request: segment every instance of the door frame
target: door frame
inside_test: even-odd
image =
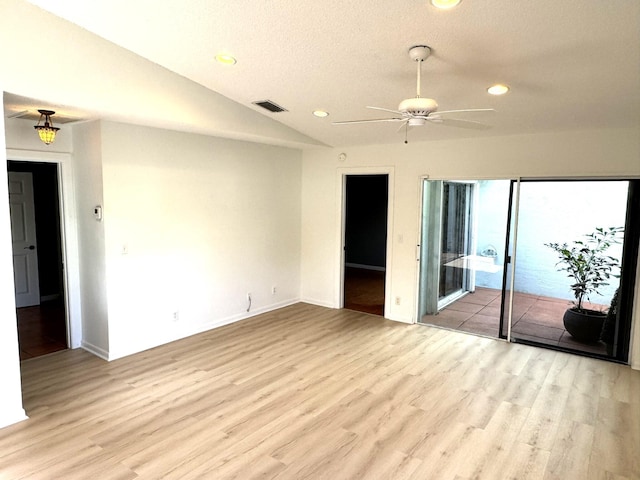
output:
[[[7,148],[6,153],[7,161],[18,161],[57,164],[58,174],[58,185],[60,216],[60,228],[63,268],[63,282],[67,329],[67,344],[70,349],[81,347],[82,335],[82,329],[79,264],[79,250],[77,228],[77,211],[73,185],[73,167],[71,154],[65,153],[11,149]]]
[[[624,295],[633,299],[627,305],[628,310],[621,323],[627,328],[619,335],[618,331],[620,319],[616,323],[616,347],[612,356],[605,356],[575,349],[561,347],[520,339],[515,340],[520,343],[577,354],[584,356],[631,365],[633,369],[638,369],[635,365],[638,348],[633,341],[638,337],[637,331],[640,327],[640,263],[640,254],[638,253],[640,232],[636,224],[630,221],[633,210],[632,200],[638,204],[640,197],[637,193],[632,197],[629,189],[626,206],[625,221],[625,233],[622,252],[621,275],[626,281],[620,289],[625,291]],[[513,240],[511,258],[510,299],[509,308],[507,341],[512,342],[511,328],[512,320],[512,307],[517,267],[516,253],[518,240],[520,197],[520,187],[521,183],[582,182],[636,182],[640,182],[640,176],[623,176],[553,177],[521,177],[512,180],[512,186],[516,184],[516,190],[512,194],[515,198],[515,219],[512,226],[515,230],[511,236]],[[618,344],[619,339],[623,340],[622,345]],[[510,243],[508,238],[507,243],[507,249]],[[505,262],[505,273],[507,267]]]
[[[422,243],[423,239],[423,231],[424,225],[423,218],[426,213],[424,201],[425,189],[426,181],[445,181],[465,183],[469,182],[473,182],[477,183],[484,180],[495,180],[512,181],[515,179],[519,180],[521,177],[494,175],[489,176],[481,175],[459,175],[443,176],[439,175],[433,176],[427,174],[419,175],[418,182],[418,203],[416,253],[415,257],[417,264],[415,280],[414,322],[413,323],[421,324],[420,320],[423,316],[421,308],[423,299],[421,290],[421,286],[426,277],[423,279],[422,265],[423,247]],[[477,223],[474,222],[472,235],[477,238]],[[499,336],[500,331],[498,331],[496,337],[491,337],[497,340],[505,340],[504,337]],[[478,190],[476,187],[473,201],[477,201]],[[508,267],[505,261],[505,269]]]
[[[339,308],[344,308],[344,272],[346,256],[344,251],[346,230],[345,226],[346,216],[346,177],[362,175],[388,175],[387,210],[387,228],[385,276],[385,298],[384,317],[389,319],[392,294],[391,272],[393,271],[393,240],[393,217],[394,183],[394,166],[383,167],[338,167],[337,172],[337,221],[340,228],[336,229],[338,233],[337,244],[339,248],[338,261],[336,268],[334,299],[334,304]]]

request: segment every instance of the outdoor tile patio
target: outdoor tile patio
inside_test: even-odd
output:
[[[514,295],[512,336],[519,339],[591,353],[606,354],[606,346],[601,342],[594,344],[587,344],[576,341],[564,328],[562,318],[565,310],[572,305],[570,301],[521,293]],[[467,295],[443,309],[436,315],[423,316],[422,323],[493,337],[499,337],[499,325],[501,294],[499,290],[478,287],[475,292]],[[601,309],[602,306],[592,305]]]

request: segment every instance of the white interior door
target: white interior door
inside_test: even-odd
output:
[[[35,215],[32,174],[28,172],[8,172],[9,178],[9,197],[13,251],[13,259],[16,307],[26,307],[40,304],[36,235]]]

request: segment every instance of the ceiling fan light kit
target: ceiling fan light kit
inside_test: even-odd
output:
[[[450,9],[458,5],[461,1],[462,0],[431,0],[431,4],[435,7],[441,9]]]
[[[490,95],[498,96],[506,94],[511,89],[506,85],[501,84],[497,84],[488,88],[487,91]]]
[[[231,66],[231,65],[235,65],[237,62],[236,58],[231,55],[227,54],[216,54],[215,59],[218,63]]]
[[[431,123],[468,128],[489,128],[480,122],[458,119],[442,118],[442,114],[446,116],[453,113],[474,113],[495,111],[491,109],[463,109],[438,111],[438,103],[434,99],[421,97],[421,71],[422,63],[432,54],[432,49],[425,45],[417,45],[410,48],[408,52],[410,59],[418,63],[417,68],[416,96],[401,101],[396,110],[372,106],[367,106],[366,108],[388,112],[397,115],[389,118],[368,119],[331,122],[336,125],[384,122],[401,122],[400,132],[404,127],[406,137],[408,127],[416,127]]]

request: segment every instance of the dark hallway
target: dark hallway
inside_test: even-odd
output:
[[[63,302],[58,300],[41,303],[37,306],[17,308],[17,318],[20,355],[20,359],[24,360],[66,349],[67,347],[65,313]]]

